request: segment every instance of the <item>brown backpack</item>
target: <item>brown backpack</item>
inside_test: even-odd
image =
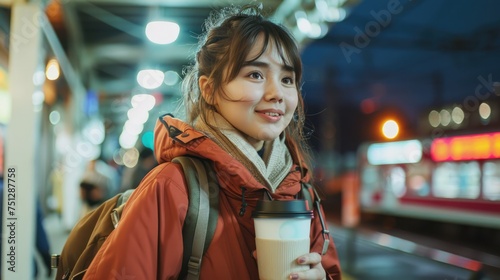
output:
[[[198,279],[199,271],[203,254],[206,250],[214,234],[218,215],[218,195],[210,195],[210,188],[218,187],[215,174],[209,162],[198,158],[185,156],[175,158],[172,162],[180,163],[183,168],[189,190],[189,206],[183,230],[184,253],[182,269],[179,279]],[[70,232],[60,255],[56,254],[52,256],[52,267],[57,268],[56,279],[82,279],[88,267],[108,236],[117,227],[123,209],[129,196],[134,190],[128,190],[109,199],[81,219]]]

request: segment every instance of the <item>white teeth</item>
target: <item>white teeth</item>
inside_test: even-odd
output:
[[[264,114],[271,116],[280,116],[278,115],[280,114],[271,112],[267,112]]]

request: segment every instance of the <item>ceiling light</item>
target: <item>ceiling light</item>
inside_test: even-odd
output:
[[[434,110],[433,110],[429,113],[428,117],[428,120],[430,125],[435,128],[438,127],[441,122],[441,117],[438,111]]]
[[[325,20],[329,21],[330,22],[339,22],[345,19],[347,15],[347,13],[345,9],[344,8],[330,7],[326,13],[324,15]]]
[[[132,146],[133,147],[128,148],[126,152],[124,154],[122,160],[123,158],[123,163],[126,167],[131,168],[135,167],[138,162],[139,156],[139,152],[136,148]]]
[[[144,128],[144,127],[143,123],[134,122],[130,120],[127,120],[124,125],[123,130],[132,135],[137,135],[141,134]]]
[[[142,108],[147,111],[150,111],[154,106],[156,101],[155,97],[149,94],[137,94],[132,97],[131,101],[132,107],[137,108]]]
[[[136,123],[140,123],[142,124],[146,123],[149,117],[149,113],[148,111],[141,108],[130,108],[127,112],[127,116],[129,120]]]
[[[145,32],[148,39],[154,43],[159,44],[169,44],[175,41],[179,35],[180,29],[179,25],[177,23],[166,21],[152,21],[147,24]]]
[[[304,11],[299,11],[295,12],[295,17],[298,29],[303,33],[306,34],[310,31],[311,27],[311,22],[308,20],[307,15]]]
[[[39,86],[43,84],[45,80],[45,73],[41,70],[39,70],[35,72],[33,76],[33,83],[35,86]]]
[[[59,123],[61,119],[60,113],[56,110],[52,111],[49,115],[49,120],[52,125],[55,125]]]
[[[119,137],[119,143],[122,149],[130,149],[134,147],[138,139],[138,135],[132,134],[126,131],[122,131],[122,132]],[[126,158],[125,155],[123,160],[126,161],[125,158]]]
[[[94,145],[99,145],[103,143],[105,138],[105,127],[103,121],[99,119],[95,118],[92,118],[86,125],[83,129],[82,133],[85,139],[89,142]]]
[[[178,82],[180,78],[179,79],[179,74],[175,71],[168,71],[163,74],[165,74],[164,83],[169,86],[173,86],[174,85]]]
[[[311,23],[310,26],[309,33],[308,31],[307,36],[310,38],[317,39],[321,38],[325,36],[328,30],[328,27],[323,23]]]
[[[482,119],[485,120],[489,118],[491,114],[491,107],[486,103],[481,103],[479,107],[479,114]]]
[[[60,73],[59,68],[59,64],[57,60],[55,59],[50,59],[48,63],[47,63],[45,75],[46,75],[47,79],[51,80],[55,80],[59,77]]]
[[[164,74],[162,71],[158,70],[140,70],[137,76],[137,82],[138,80],[139,85],[146,89],[154,89],[162,85],[164,78]]]
[[[448,126],[450,124],[451,120],[451,116],[450,112],[444,109],[443,108],[440,112],[440,117],[441,125],[444,126]]]
[[[463,121],[465,117],[464,111],[459,107],[455,107],[452,111],[452,112],[451,116],[453,121],[457,124],[461,124]]]

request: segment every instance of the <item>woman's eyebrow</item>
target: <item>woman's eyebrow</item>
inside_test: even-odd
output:
[[[249,66],[253,66],[263,68],[270,68],[269,64],[265,62],[259,61],[248,61],[243,63],[243,67]],[[294,67],[290,66],[291,65],[282,64],[281,67],[283,71],[292,72],[294,72]]]

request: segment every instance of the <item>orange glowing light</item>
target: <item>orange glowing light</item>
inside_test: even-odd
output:
[[[474,157],[481,158],[489,158],[493,151],[492,146],[493,148],[493,142],[489,135],[482,135],[474,138],[472,145],[471,144],[473,151],[474,149],[473,155]]]
[[[399,133],[399,127],[398,123],[394,120],[390,119],[390,120],[385,121],[382,126],[381,131],[384,137],[388,139],[392,139],[396,138]]]
[[[496,158],[500,158],[500,133],[491,133],[487,134],[482,134],[466,136],[452,137],[435,139],[431,145],[431,157],[436,161],[448,161],[471,160],[475,160]]]
[[[431,148],[431,153],[434,160],[439,161],[443,161],[447,159],[449,157],[448,146],[443,139],[437,139],[432,143]]]
[[[493,140],[493,156],[496,158],[500,158],[500,134],[496,134],[492,136]]]

